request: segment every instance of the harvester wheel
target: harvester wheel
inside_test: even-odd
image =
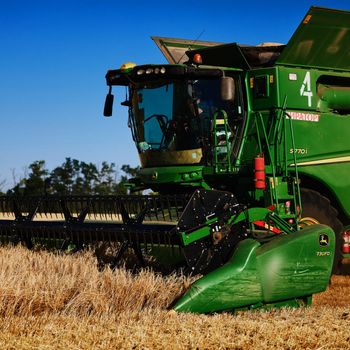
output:
[[[302,210],[302,214],[301,225],[307,225],[319,223],[324,224],[330,226],[334,230],[336,237],[336,241],[335,256],[333,266],[333,272],[334,274],[339,272],[340,265],[341,261],[341,250],[342,238],[343,226],[337,216],[338,214],[337,210],[332,206],[328,198],[322,195],[318,192],[310,189],[302,188],[300,189],[301,195]]]

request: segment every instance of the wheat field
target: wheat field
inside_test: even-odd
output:
[[[227,313],[208,315],[181,314],[166,310],[167,306],[188,287],[191,281],[188,277],[174,275],[163,277],[147,270],[134,274],[124,269],[98,271],[93,254],[88,252],[72,255],[59,255],[43,251],[33,252],[21,247],[2,247],[0,251],[0,349],[211,349],[350,349],[350,304],[348,300],[350,295],[350,276],[334,276],[328,291],[314,296],[312,308],[290,309],[278,309],[269,311],[240,312],[235,314]]]

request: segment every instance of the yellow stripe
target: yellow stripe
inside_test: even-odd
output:
[[[319,160],[314,161],[302,162],[297,163],[297,166],[319,165],[322,164],[332,164],[337,163],[350,162],[350,156],[344,156],[346,157],[341,157],[331,158]],[[291,164],[288,166],[295,166],[295,164]]]

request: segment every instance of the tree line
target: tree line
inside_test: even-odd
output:
[[[7,191],[7,194],[26,195],[59,194],[81,194],[108,195],[123,194],[127,192],[125,185],[129,178],[134,177],[138,174],[139,167],[134,168],[128,165],[121,165],[121,174],[116,168],[115,163],[110,163],[103,161],[100,167],[92,163],[88,163],[67,157],[62,164],[51,171],[47,169],[45,160],[41,160],[35,161],[28,166],[26,175],[18,181],[12,188]]]

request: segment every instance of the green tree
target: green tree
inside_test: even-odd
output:
[[[117,180],[117,172],[115,168],[115,163],[108,164],[108,162],[104,161],[103,161],[100,169],[98,174],[98,178],[94,189],[95,194],[116,194],[118,185]]]
[[[120,177],[120,180],[118,184],[117,185],[117,192],[120,193],[127,193],[127,183],[128,183],[130,179],[137,177],[140,171],[140,167],[139,166],[135,167],[131,167],[130,165],[124,164],[121,168],[124,174]]]
[[[94,194],[94,189],[98,179],[98,170],[95,164],[91,163],[80,162],[80,169],[82,176],[83,181],[82,181],[81,185],[82,185],[81,189],[76,189],[74,192],[78,194],[81,193],[87,193]]]
[[[0,195],[3,195],[4,193],[3,189],[6,183],[6,180],[2,180],[2,182],[0,179]]]
[[[21,180],[8,192],[12,193],[28,195],[33,194],[42,194],[46,193],[53,194],[102,194],[109,195],[125,193],[127,192],[125,185],[130,178],[137,176],[139,171],[139,167],[134,168],[128,165],[121,165],[122,176],[118,179],[118,173],[116,169],[115,163],[102,162],[100,169],[93,163],[88,163],[67,157],[61,165],[55,168],[50,173],[46,168],[44,160],[36,161],[28,166],[29,174]]]
[[[72,194],[74,191],[74,187],[79,180],[80,167],[80,163],[78,160],[67,157],[62,165],[57,167],[51,171],[49,180],[50,184],[51,192],[59,194]]]
[[[121,170],[125,173],[126,177],[126,178],[137,177],[140,171],[140,167],[139,166],[135,167],[131,167],[130,165],[124,164],[123,166],[122,164]]]
[[[40,160],[32,163],[28,166],[29,171],[29,175],[25,178],[19,181],[19,182],[10,192],[17,194],[30,195],[38,195],[42,194],[47,193],[48,189],[49,177],[48,179],[49,171],[46,169],[44,160]]]

